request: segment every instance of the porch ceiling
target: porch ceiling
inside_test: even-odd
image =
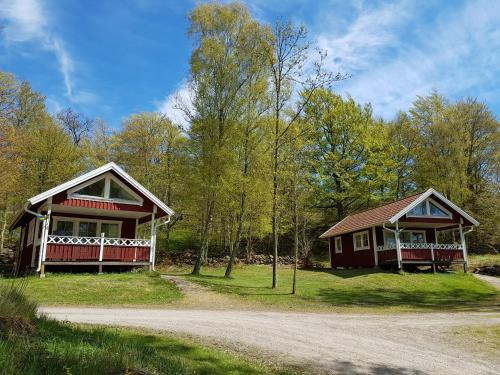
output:
[[[452,227],[454,227],[458,228],[460,224],[456,223],[433,223],[413,222],[398,222],[399,228],[429,228],[444,229],[444,228],[448,229]],[[395,225],[386,225],[387,228],[395,228]]]

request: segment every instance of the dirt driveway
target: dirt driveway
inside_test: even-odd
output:
[[[57,319],[75,322],[142,327],[198,336],[223,343],[236,344],[231,347],[256,349],[263,355],[278,358],[282,361],[301,366],[320,372],[338,374],[499,374],[500,364],[500,355],[480,356],[449,342],[446,332],[454,328],[467,325],[483,325],[500,324],[500,314],[490,313],[443,313],[384,315],[293,313],[216,310],[123,309],[48,307],[41,309],[48,315]]]

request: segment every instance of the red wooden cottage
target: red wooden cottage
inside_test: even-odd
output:
[[[467,264],[467,253],[465,235],[480,223],[434,189],[429,190],[376,208],[369,209],[347,216],[319,237],[328,239],[332,267],[369,267],[391,265],[401,269],[405,264],[422,265],[431,265],[435,271],[435,264],[463,263],[465,272]]]
[[[114,163],[110,163],[29,199],[11,224],[10,229],[21,228],[19,251],[16,260],[16,271],[34,269],[43,277],[46,266],[67,265],[96,265],[102,273],[102,266],[148,266],[154,270],[155,258],[156,230],[161,219],[167,222],[174,213],[171,209]],[[147,239],[137,238],[138,225],[151,222],[151,237]]]

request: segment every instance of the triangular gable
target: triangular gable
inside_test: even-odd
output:
[[[9,228],[11,229],[15,228],[18,222],[22,217],[26,210],[43,202],[49,198],[83,184],[88,181],[100,176],[108,172],[115,174],[149,200],[161,210],[169,215],[175,215],[174,211],[148,190],[128,174],[124,170],[111,161],[110,163],[82,175],[35,196],[28,199],[23,209],[18,214],[12,223]]]
[[[479,222],[440,193],[435,190],[431,188],[422,194],[415,200],[410,204],[404,208],[395,215],[389,219],[389,223],[394,223],[417,207],[430,198],[432,203],[432,196],[437,198],[456,212],[474,225],[479,225]],[[445,208],[439,205],[439,202],[434,202],[441,209]]]
[[[118,203],[143,205],[143,198],[137,194],[123,182],[119,178],[108,172],[80,184],[72,188],[67,191],[68,198],[98,200],[110,200]]]

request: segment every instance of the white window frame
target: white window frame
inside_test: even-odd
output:
[[[368,250],[370,249],[370,245],[369,232],[367,229],[366,231],[358,232],[353,234],[353,247],[354,251]],[[366,246],[362,245],[362,247],[357,247],[356,244],[356,237],[357,237],[361,236],[362,240],[361,243],[363,243],[363,236],[366,235],[368,244]]]
[[[342,237],[340,236],[336,236],[338,237],[334,237],[334,245],[335,253],[337,254],[342,253]]]
[[[429,198],[425,200],[426,211],[427,215],[412,215],[409,213],[406,214],[406,217],[419,218],[432,218],[451,219],[453,218],[452,213],[437,202],[434,200],[430,198]],[[430,212],[430,202],[447,214],[449,216],[441,216],[431,215]]]
[[[27,245],[31,245],[33,243],[34,239],[35,221],[35,219],[33,219],[29,222],[28,226],[28,230]]]
[[[136,205],[143,206],[143,199],[122,182],[110,173],[106,173],[106,174],[96,177],[81,184],[73,188],[68,190],[67,195],[68,199],[81,199],[98,201],[111,202],[126,204]],[[88,195],[78,194],[77,191],[103,179],[105,180],[104,197],[92,196]],[[124,199],[110,198],[110,189],[111,179],[135,198],[135,200],[128,200]]]
[[[62,221],[73,222],[73,237],[79,237],[79,228],[80,222],[93,222],[97,223],[96,233],[99,238],[101,231],[101,224],[103,223],[114,224],[118,224],[118,231],[121,237],[122,229],[122,221],[109,220],[93,219],[66,217],[58,216],[53,218],[52,233],[53,235],[57,228],[57,222]]]

